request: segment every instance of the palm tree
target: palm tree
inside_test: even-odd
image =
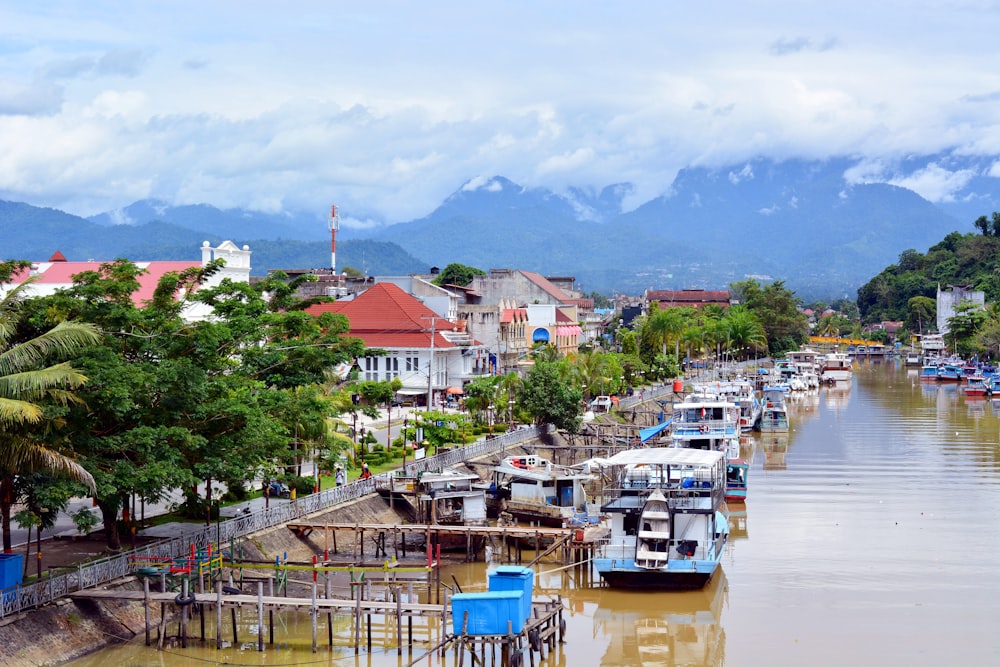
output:
[[[36,337],[18,340],[18,329],[24,318],[27,281],[8,293],[0,302],[0,513],[2,517],[3,548],[5,553],[11,552],[10,508],[13,502],[14,477],[20,474],[45,471],[63,475],[86,486],[93,492],[97,490],[92,475],[70,457],[40,443],[38,437],[45,421],[43,403],[50,402],[65,404],[75,399],[71,390],[85,383],[86,378],[65,362],[45,366],[52,361],[63,359],[100,340],[95,328],[87,324],[63,322]]]
[[[752,349],[756,351],[765,351],[767,347],[766,332],[756,315],[744,306],[738,305],[730,308],[722,320],[726,335],[727,345],[732,349]]]

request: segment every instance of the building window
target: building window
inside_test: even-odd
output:
[[[399,376],[399,359],[395,356],[391,356],[386,359],[386,380],[390,380]]]
[[[379,370],[378,357],[365,357],[365,381],[379,381]]]
[[[415,372],[419,371],[418,360],[418,356],[405,356],[404,359],[405,371],[410,372]],[[416,353],[407,353],[408,355]]]

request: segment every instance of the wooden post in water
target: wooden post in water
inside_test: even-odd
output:
[[[327,614],[328,642],[331,649],[333,644],[332,609],[330,609]],[[332,584],[329,570],[325,572],[326,578],[326,600],[332,599]]]
[[[317,620],[318,616],[317,597],[317,584],[314,580],[311,590],[311,604],[310,609],[312,638],[312,652],[317,653]]]
[[[182,648],[186,648],[187,617],[187,604],[181,606],[180,627],[181,642]],[[186,576],[182,581],[182,599],[186,599],[189,594],[189,582]]]
[[[401,586],[397,584],[395,588],[396,606],[396,628],[397,650],[397,655],[402,655],[402,648],[403,644],[402,637],[402,611]]]
[[[407,616],[408,632],[407,642],[408,646],[408,654],[412,654],[413,646],[413,616],[412,613]],[[407,599],[410,604],[414,601],[413,584],[412,581],[407,584]],[[442,625],[444,621],[442,617]]]
[[[362,622],[361,615],[361,600],[362,590],[360,586],[360,582],[351,582],[353,588],[352,593],[356,593],[355,622],[355,655],[358,655],[360,650],[360,630]]]
[[[367,649],[369,654],[371,653],[372,643],[372,638],[371,619],[372,615],[370,612],[366,614],[366,619]],[[365,600],[372,600],[371,589],[371,580],[365,580]]]
[[[274,644],[274,630],[273,605],[270,605],[268,611],[269,621],[268,625],[269,631],[269,643],[272,647]],[[274,597],[274,577],[270,577],[268,581],[269,590],[268,597]]]
[[[151,636],[149,622],[149,579],[143,576],[144,612],[145,640],[146,647],[150,646]]]
[[[264,638],[263,629],[264,625],[263,610],[263,582],[259,581],[257,583],[257,610],[258,632],[258,651],[263,653],[264,647]]]
[[[204,609],[202,603],[197,603],[197,609],[200,623],[201,639],[203,643],[206,639],[205,620]],[[198,583],[198,593],[203,593],[204,578],[199,574]]]
[[[216,584],[216,591],[217,597],[216,602],[217,606],[216,611],[216,649],[222,649],[222,627],[223,623],[222,588],[223,587],[222,578],[220,577]]]

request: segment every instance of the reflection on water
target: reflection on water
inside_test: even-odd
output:
[[[783,470],[787,468],[786,459],[786,455],[790,438],[790,433],[764,433],[759,436],[759,445],[764,455],[763,470]],[[748,495],[753,492],[751,485],[748,490]]]
[[[1000,512],[1000,402],[966,400],[955,385],[922,382],[900,364],[888,360],[880,364],[856,364],[852,380],[790,400],[791,432],[741,438],[741,455],[751,461],[748,504],[730,507],[731,540],[715,580],[706,591],[678,593],[619,592],[600,587],[598,579],[555,564],[543,564],[537,578],[536,597],[559,596],[565,605],[569,639],[537,667],[622,667],[638,665],[742,666],[747,665],[993,665],[1000,654],[1000,636],[995,632],[1000,585],[991,565],[1000,552],[1000,533],[991,525]],[[285,650],[257,654],[251,650],[223,652],[205,649],[160,653],[142,646],[99,654],[86,665],[190,665],[217,662],[267,665],[307,663],[399,667],[420,656],[421,648],[400,660],[391,646],[379,644],[355,660],[352,648],[309,652],[310,618],[283,615]],[[448,566],[441,579],[456,582],[465,590],[486,590],[486,566],[479,563]],[[454,653],[418,665],[458,665]],[[439,635],[431,632],[423,650]],[[747,530],[751,513],[755,532]]]
[[[720,571],[705,590],[668,594],[656,594],[629,593],[605,589],[601,595],[593,615],[595,637],[607,637],[608,643],[600,663],[604,667],[635,665],[643,667],[718,666],[725,663],[725,633],[721,619],[728,588],[725,574]]]

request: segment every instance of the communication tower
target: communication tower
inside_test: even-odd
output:
[[[336,205],[331,205],[331,210],[328,222],[328,227],[331,234],[331,269],[333,274],[336,275],[336,233],[340,227],[340,220]]]

